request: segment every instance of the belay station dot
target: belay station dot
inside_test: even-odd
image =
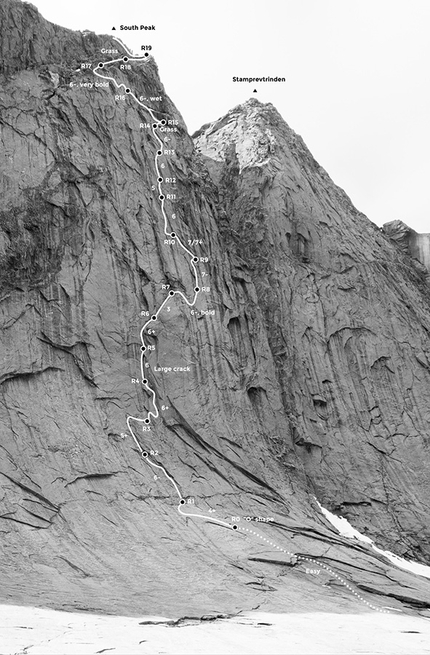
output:
[[[325,565],[310,557],[296,555],[296,560],[300,563],[306,561],[314,565],[320,566],[330,573],[358,598],[368,606],[373,608],[378,611],[384,613],[389,613],[382,609],[378,608],[367,601],[359,594],[342,577]],[[271,546],[286,553],[289,552],[274,543],[251,529],[244,527],[239,528],[238,524],[232,524],[225,521],[218,521],[222,524],[231,528],[232,530],[246,532],[255,535]],[[134,417],[128,417],[142,422],[147,425],[151,423],[151,417],[155,418],[159,416],[158,408],[155,401],[155,393],[151,388],[146,378],[142,378],[142,383],[147,386],[145,391],[152,392],[154,397],[153,404],[155,411],[148,411],[146,418],[135,419]],[[151,119],[155,121],[152,125],[154,132],[152,136],[157,140],[159,147],[165,147],[155,130],[161,126],[165,126],[172,123],[165,119],[158,119],[150,109]],[[187,252],[192,256],[191,262],[195,264],[204,260],[191,254],[182,244],[178,237],[178,244]],[[166,476],[173,482],[173,480],[167,473],[163,466],[154,463],[148,459],[148,465],[154,466],[163,470]],[[184,294],[178,290],[170,290],[167,295],[171,297],[178,294],[186,300]],[[155,159],[155,173],[158,177],[158,183],[164,182],[158,169],[157,161]],[[164,203],[162,203],[161,208],[165,221],[165,235],[168,236],[167,225],[167,219],[164,208]],[[138,444],[141,455],[145,459],[149,457],[149,453],[154,454],[154,451],[143,451]],[[181,506],[186,504],[187,500],[182,498],[179,490],[175,483],[174,484],[180,498],[179,505]],[[130,94],[132,89],[126,88],[125,84],[120,84],[116,83],[117,89],[125,88],[125,93]],[[157,315],[164,305],[164,301],[159,310],[156,309],[157,314],[152,315],[150,321],[157,321]],[[193,267],[195,275],[195,283],[199,285],[200,279],[198,276],[196,267]],[[105,64],[109,64],[113,62],[98,62],[98,68],[103,68]],[[142,354],[146,352],[147,348],[143,343],[140,347]],[[194,292],[197,293],[201,291],[200,286],[194,286]],[[163,153],[163,149],[157,151],[156,156],[160,157]],[[127,62],[131,59],[127,56],[123,56],[122,61]],[[144,434],[152,428],[143,428],[142,433]],[[175,238],[177,233],[171,232],[169,237]],[[166,197],[161,194],[158,198],[163,201]],[[196,300],[195,296],[192,304],[187,301],[189,305],[194,305]],[[196,515],[193,516],[201,516],[201,518],[210,518],[203,515]],[[145,57],[149,56],[149,52],[145,52]],[[251,517],[245,517],[245,520],[251,520]],[[145,324],[143,329],[147,327],[149,321]],[[188,502],[191,503],[192,499],[188,497]],[[137,100],[136,96],[132,95],[133,99]],[[134,438],[134,435],[130,427],[130,431]],[[181,513],[185,517],[188,513]],[[164,150],[165,154],[170,151]],[[167,143],[168,139],[166,136],[165,140]],[[142,365],[144,358],[141,358]],[[153,477],[157,480],[157,475]],[[97,75],[96,70],[93,71]],[[137,382],[140,380],[132,380]],[[120,59],[113,61],[120,61]],[[103,77],[101,74],[99,77]],[[155,190],[155,186],[152,188]]]

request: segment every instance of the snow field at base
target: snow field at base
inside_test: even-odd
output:
[[[103,651],[111,655],[155,655],[159,653],[175,655],[339,655],[365,653],[389,655],[422,655],[430,652],[430,620],[417,617],[368,613],[350,615],[312,612],[297,614],[274,614],[266,612],[249,612],[239,614],[233,618],[199,622],[195,620],[175,626],[167,625],[139,625],[143,621],[170,621],[162,617],[125,617],[63,612],[46,609],[2,605],[0,609],[0,655],[94,655]]]

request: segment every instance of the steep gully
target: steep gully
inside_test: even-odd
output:
[[[254,530],[220,520],[214,517],[195,513],[184,512],[182,508],[186,503],[177,483],[169,474],[163,466],[151,460],[148,451],[143,448],[132,426],[132,422],[149,425],[152,418],[157,419],[159,415],[155,391],[150,385],[145,375],[145,360],[147,349],[144,337],[145,330],[154,323],[169,301],[178,296],[182,298],[190,308],[195,306],[200,291],[198,271],[196,265],[199,261],[198,257],[186,247],[176,232],[170,230],[165,207],[165,198],[162,187],[163,180],[158,161],[163,154],[162,150],[164,143],[156,131],[162,126],[166,125],[166,119],[159,120],[152,109],[143,103],[126,84],[117,82],[114,77],[102,74],[99,70],[104,70],[106,66],[122,61],[126,62],[141,61],[147,59],[148,53],[143,57],[135,57],[119,40],[115,39],[128,54],[112,60],[101,62],[92,70],[96,76],[113,83],[117,90],[122,88],[133,100],[150,114],[152,121],[152,134],[159,146],[154,159],[154,167],[157,178],[158,191],[161,211],[164,219],[164,234],[174,240],[190,258],[189,263],[194,275],[195,282],[194,295],[191,301],[179,290],[171,290],[149,320],[145,322],[140,331],[141,348],[140,367],[142,377],[141,382],[152,398],[152,408],[144,418],[128,415],[127,420],[128,429],[143,459],[152,467],[161,471],[172,484],[179,497],[178,512],[185,517],[191,517],[206,520],[233,530],[238,530],[261,539],[268,545],[290,556],[293,564],[305,562],[322,567],[342,584],[359,600],[374,610],[383,613],[389,613],[389,610],[375,606],[358,593],[347,581],[326,565],[315,559],[301,555],[297,555],[281,547]]]

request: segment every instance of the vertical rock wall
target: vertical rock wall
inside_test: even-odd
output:
[[[165,298],[167,285],[192,297],[194,278],[187,258],[165,234],[153,164],[158,145],[150,130],[150,114],[129,98],[115,99],[115,87],[96,86],[91,68],[122,49],[112,38],[72,32],[46,22],[30,4],[7,0],[0,6],[0,28],[3,35],[0,102],[2,146],[0,212],[0,513],[2,593],[4,600],[117,612],[198,612],[255,607],[262,591],[276,591],[277,602],[306,607],[306,595],[326,599],[300,569],[287,580],[257,539],[277,540],[285,551],[328,556],[378,593],[400,593],[401,577],[393,572],[388,582],[368,551],[337,536],[320,513],[312,495],[349,516],[383,544],[418,557],[428,549],[426,507],[428,470],[429,310],[420,275],[396,255],[394,247],[349,202],[314,161],[302,143],[271,108],[251,103],[238,109],[197,138],[198,154],[177,110],[165,94],[153,58],[124,69],[119,62],[109,65],[109,74],[139,97],[162,97],[152,108],[175,126],[167,135],[164,175],[173,179],[165,205],[174,230],[199,258],[199,272],[207,288],[194,308],[174,298],[148,335],[147,376],[156,395],[161,417],[138,434],[139,442],[166,469],[193,510],[231,523],[233,517],[268,522],[258,538],[178,515],[175,488],[145,463],[126,429],[127,416],[145,416],[153,400],[140,382],[140,329]],[[425,592],[416,581],[406,581],[409,596],[425,606]]]
[[[283,403],[283,409],[290,422],[289,437],[306,472],[309,485],[324,505],[350,519],[361,530],[377,536],[381,543],[392,534],[391,548],[400,539],[407,551],[418,556],[428,550],[429,536],[427,519],[429,412],[430,359],[429,322],[430,297],[423,270],[416,268],[350,201],[312,157],[300,137],[293,133],[273,107],[250,100],[194,135],[196,146],[205,157],[219,189],[219,203],[225,210],[223,233],[231,249],[247,263],[262,309]]]

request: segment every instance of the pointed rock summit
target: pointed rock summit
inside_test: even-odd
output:
[[[392,235],[387,226],[382,231],[353,206],[350,200],[312,156],[301,137],[288,126],[273,106],[251,98],[214,122],[203,126],[193,137],[218,188],[219,205],[223,212],[222,231],[231,258],[245,263],[262,310],[282,398],[283,409],[290,422],[290,432],[297,454],[323,505],[347,517],[359,529],[396,550],[396,539],[408,544],[406,551],[417,557],[428,548],[417,534],[427,533],[425,503],[427,483],[422,475],[426,449],[430,418],[426,398],[430,383],[430,296],[424,267],[428,261],[428,235],[409,236],[403,253],[384,233]],[[418,385],[406,381],[405,371],[420,380]],[[414,253],[424,266],[417,267],[410,255]],[[398,520],[403,525],[401,538],[396,525]],[[408,334],[406,347],[404,329]]]
[[[414,262],[424,267],[430,279],[430,234],[420,234],[415,231],[399,220],[394,220],[383,225],[382,230],[390,239],[394,241],[403,252],[410,255]]]
[[[255,98],[251,98],[247,101],[235,107],[219,120],[204,126],[197,132],[193,136],[197,149],[204,155],[218,162],[224,161],[229,151],[234,147],[240,171],[247,167],[258,166],[269,162],[271,156],[275,150],[275,139],[273,131],[274,125],[282,123],[282,118],[271,103],[264,104]]]

